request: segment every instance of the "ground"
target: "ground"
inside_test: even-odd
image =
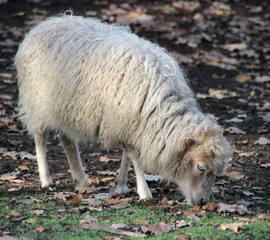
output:
[[[17,118],[17,101],[18,93],[16,73],[13,63],[18,46],[29,29],[48,17],[57,15],[71,9],[75,15],[96,17],[105,21],[130,26],[133,32],[164,47],[175,57],[186,74],[194,91],[203,112],[213,115],[225,130],[225,135],[234,147],[234,155],[226,176],[219,178],[220,182],[213,189],[214,198],[228,203],[245,202],[261,207],[263,213],[269,213],[270,193],[270,122],[269,110],[270,106],[270,33],[269,26],[270,12],[268,1],[244,1],[135,1],[73,1],[11,0],[0,4],[0,144],[0,195],[11,199],[19,195],[48,194],[59,192],[74,192],[75,184],[72,182],[65,156],[59,143],[57,134],[52,134],[49,139],[48,148],[48,156],[52,176],[56,184],[54,188],[49,190],[41,189],[34,154],[34,142],[28,135]],[[113,187],[114,174],[120,167],[121,149],[106,150],[98,144],[89,144],[81,145],[81,154],[87,175],[95,188],[95,193],[110,192]],[[179,193],[179,202],[184,200],[175,185],[149,181],[155,199],[160,200],[165,196],[169,199]],[[129,175],[129,185],[132,197],[136,198],[135,176],[132,168]]]

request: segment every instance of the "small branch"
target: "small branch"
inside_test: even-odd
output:
[[[81,224],[79,225],[83,228],[95,230],[103,231],[116,234],[129,236],[130,237],[139,237],[143,238],[147,236],[147,235],[139,233],[129,232],[131,231],[126,231],[118,229],[111,228],[110,226],[103,225],[92,223],[88,224]]]

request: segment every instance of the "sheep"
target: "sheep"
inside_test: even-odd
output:
[[[193,93],[184,74],[176,62],[165,49],[132,33],[129,28],[105,23],[95,19],[64,15],[57,17],[52,17],[42,22],[31,30],[20,45],[15,58],[15,64],[18,75],[19,99],[19,118],[30,134],[34,138],[40,179],[43,188],[51,186],[53,182],[49,172],[46,156],[46,140],[50,131],[58,131],[70,166],[74,182],[81,186],[89,186],[82,165],[78,148],[79,142],[101,142],[107,149],[118,147],[124,150],[119,173],[116,179],[116,194],[128,194],[127,181],[128,168],[131,160],[136,174],[137,189],[140,199],[153,198],[144,176],[144,171],[160,175],[163,179],[177,183],[189,205],[200,205],[207,202],[216,176],[225,174],[229,159],[232,153],[231,145],[223,135],[223,129],[200,110]]]

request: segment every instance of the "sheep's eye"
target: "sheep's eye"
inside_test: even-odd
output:
[[[203,173],[204,173],[209,169],[208,165],[204,164],[197,164],[197,166],[198,170],[199,170]]]

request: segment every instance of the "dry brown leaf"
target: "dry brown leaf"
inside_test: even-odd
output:
[[[110,205],[114,205],[122,202],[122,200],[118,199],[103,199],[103,201]]]
[[[69,201],[66,202],[67,205],[73,204],[77,204],[81,201],[82,197],[82,194],[78,194],[73,196],[72,197]]]
[[[187,227],[185,226],[190,226],[190,224],[185,222],[185,220],[178,221],[177,219],[175,227],[176,226],[178,228]]]
[[[96,222],[98,221],[98,218],[96,216],[92,216],[88,214],[81,220],[80,219],[80,224],[82,224]]]
[[[237,181],[244,178],[246,176],[241,173],[237,171],[232,171],[228,173],[226,173],[226,176],[233,181]]]
[[[21,215],[20,213],[15,211],[14,209],[11,213],[11,214],[13,217],[17,217]]]
[[[240,74],[241,75],[237,75],[235,78],[236,81],[242,83],[247,83],[251,81],[251,76],[250,75]]]
[[[83,194],[84,193],[90,194],[96,192],[96,188],[94,187],[88,187],[80,186],[76,186],[75,189],[75,191],[79,191],[78,192]]]
[[[159,226],[163,233],[164,232],[168,232],[173,230],[173,226],[170,225],[165,223],[166,222],[159,222]]]
[[[23,165],[19,165],[18,168],[23,171],[28,171],[29,169],[27,166]]]
[[[227,228],[228,229],[236,233],[240,230],[239,229],[243,228],[247,223],[241,222],[239,223],[224,223],[220,225],[219,229],[223,230],[224,232]]]
[[[0,175],[0,180],[9,181],[19,178],[18,177],[17,175],[21,172],[16,171],[18,172],[5,173],[7,174]]]
[[[173,2],[172,6],[179,9],[189,12],[193,12],[200,8],[201,6],[202,5],[198,2],[192,1],[173,1]]]
[[[190,238],[184,235],[178,235],[176,239],[177,240],[187,240]]]
[[[247,207],[245,205],[241,205],[235,204],[233,205],[220,203],[219,202],[217,211],[218,213],[225,212],[237,212],[241,215],[246,214],[244,213],[248,213]]]
[[[203,206],[203,210],[204,208],[205,210],[213,212],[215,209],[215,203],[213,202],[209,202]]]
[[[41,232],[45,231],[45,228],[41,226],[42,227],[37,227],[35,228],[39,231],[37,232],[43,233]]]

